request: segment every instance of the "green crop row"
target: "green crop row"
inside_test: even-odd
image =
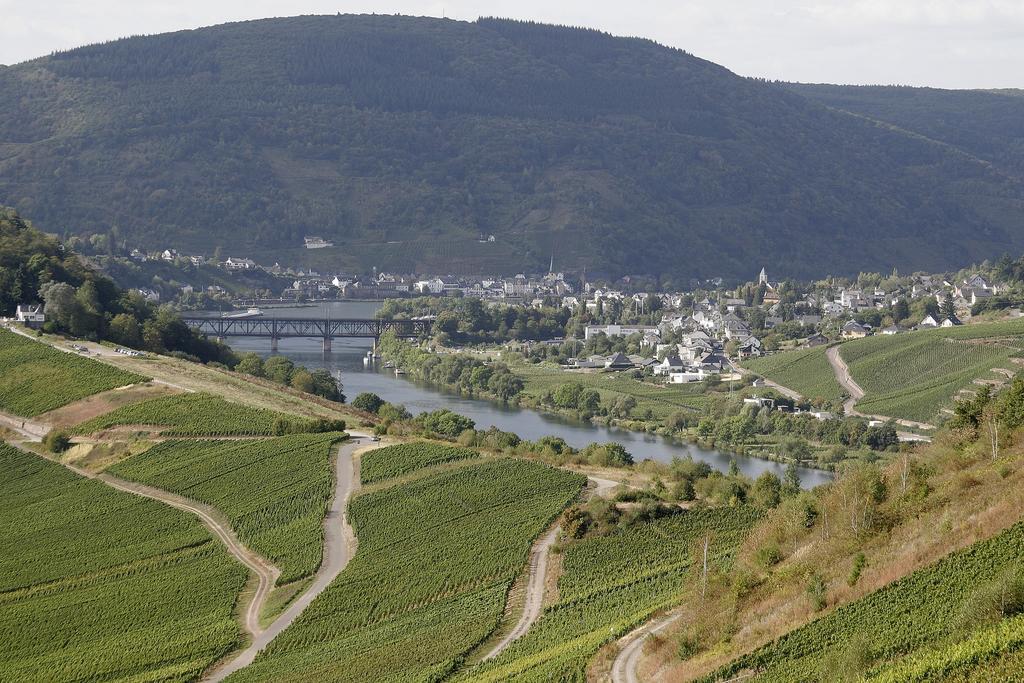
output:
[[[924,331],[895,336],[866,338],[844,344],[839,348],[852,376],[866,394],[857,405],[862,412],[923,421],[933,420],[942,408],[952,405],[953,398],[960,389],[971,387],[974,380],[980,378],[993,378],[992,368],[1009,366],[1009,360],[1020,348],[1020,338],[986,338],[984,330],[970,330],[976,336],[954,335],[960,328]],[[988,329],[990,334],[995,334],[990,325],[972,326]]]
[[[148,484],[211,505],[225,514],[242,542],[271,560],[281,571],[280,584],[314,573],[322,562],[323,519],[333,494],[333,480],[330,464],[333,445],[345,436],[337,433],[292,435],[268,440],[242,441],[168,441],[116,465],[108,471],[123,478]]]
[[[618,531],[610,536],[585,539],[567,546],[563,559],[563,574],[559,580],[559,601],[545,610],[541,618],[527,634],[494,659],[464,672],[456,680],[483,683],[503,681],[586,681],[587,665],[602,645],[623,635],[648,619],[658,610],[675,604],[686,597],[689,569],[705,538],[709,540],[710,557],[717,567],[725,566],[735,549],[759,517],[759,513],[750,508],[722,508],[693,511]]]
[[[286,431],[302,431],[311,421],[265,409],[248,407],[205,393],[187,393],[157,398],[122,406],[106,414],[87,421],[75,427],[74,434],[91,434],[102,430],[123,426],[133,426],[158,428],[163,436],[266,436],[275,434],[284,425]]]
[[[968,675],[997,662],[1006,655],[1020,652],[1024,646],[1024,616],[1019,615],[983,629],[959,642],[926,649],[908,656],[894,663],[882,666],[867,674],[866,679],[880,683],[912,683],[939,680],[947,680],[952,677]]]
[[[443,463],[479,457],[478,453],[472,450],[428,442],[416,442],[385,447],[368,452],[362,456],[360,472],[361,481],[364,485],[395,478],[416,470]]]
[[[144,381],[149,379],[78,355],[57,350],[43,343],[33,341],[6,330],[0,330],[0,409],[20,416],[31,417],[56,409],[89,396],[112,389]]]
[[[59,466],[0,443],[0,643],[0,681],[196,680],[203,670],[240,642],[240,634],[232,610],[248,575],[193,517],[159,503],[114,490],[100,483],[78,477]]]
[[[758,670],[757,681],[791,681],[814,680],[828,675],[828,668],[844,658],[846,649],[859,638],[862,650],[876,662],[894,661],[921,648],[953,638],[960,639],[969,634],[970,622],[960,623],[956,615],[971,613],[978,590],[1009,569],[1016,569],[1024,552],[1024,523],[1019,523],[997,536],[950,555],[935,564],[917,571],[857,601],[840,607],[822,617],[731,663],[705,680],[711,681],[728,679],[747,669]]]
[[[744,362],[744,366],[757,374],[799,393],[805,398],[812,400],[818,398],[832,401],[840,398],[843,392],[826,357],[826,346],[783,352]]]
[[[350,505],[350,515],[359,540],[359,550],[337,580],[247,668],[232,677],[230,681],[304,681],[429,680],[445,674],[493,630],[503,610],[507,589],[523,568],[532,540],[579,491],[584,481],[581,476],[526,461],[503,459],[476,463],[355,497]]]

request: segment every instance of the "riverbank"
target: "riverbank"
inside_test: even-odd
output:
[[[692,404],[707,405],[710,393],[738,396],[737,392],[708,392],[704,386],[663,387],[618,373],[576,373],[542,365],[490,363],[468,354],[450,353],[436,354],[396,339],[386,339],[378,346],[383,360],[414,380],[444,391],[479,400],[485,400],[608,429],[626,431],[693,445],[732,456],[742,456],[824,472],[834,471],[834,462],[822,462],[827,447],[822,445],[788,448],[790,452],[806,454],[804,458],[788,457],[775,436],[751,433],[741,442],[723,440],[717,433],[702,433],[708,422],[708,412]],[[488,373],[509,373],[520,381],[515,396],[506,398],[489,391]],[[656,401],[661,408],[658,417],[650,407]],[[455,382],[438,381],[438,377],[455,377]],[[561,407],[557,403],[580,406],[575,408]],[[496,385],[507,390],[507,381]]]

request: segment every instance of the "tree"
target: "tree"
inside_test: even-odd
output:
[[[375,393],[367,392],[362,392],[355,397],[351,403],[352,407],[366,412],[377,413],[381,407],[385,404],[385,401]]]
[[[267,378],[275,382],[282,384],[288,384],[295,367],[293,362],[288,358],[281,356],[273,356],[264,362],[264,373]]]
[[[568,409],[577,409],[584,390],[583,385],[577,382],[567,382],[557,387],[553,394],[553,398],[555,406]]]
[[[290,386],[296,390],[308,393],[314,393],[314,384],[312,376],[308,370],[302,368],[294,371],[291,375],[289,382]]]
[[[337,379],[326,369],[316,369],[310,373],[313,385],[313,393],[316,395],[329,400],[344,403],[345,401],[345,396]]]
[[[787,496],[792,496],[798,494],[801,489],[801,480],[798,473],[796,464],[793,462],[789,462],[785,469],[782,484],[782,493]]]
[[[755,505],[766,508],[775,508],[781,503],[781,497],[782,483],[776,474],[767,470],[761,475],[756,480],[751,491],[751,502]]]
[[[955,318],[955,307],[953,297],[951,292],[947,291],[940,311],[944,318]]]
[[[238,363],[235,367],[235,371],[257,377],[265,377],[263,360],[258,354],[250,352],[242,355]]]
[[[142,336],[142,328],[135,317],[126,313],[119,313],[112,318],[107,329],[107,335],[113,341],[119,344],[130,347],[137,348],[142,345],[143,341]]]

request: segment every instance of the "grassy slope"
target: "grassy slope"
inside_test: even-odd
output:
[[[168,441],[116,465],[108,471],[123,478],[148,484],[209,504],[224,513],[243,542],[272,561],[281,571],[280,584],[314,573],[322,561],[323,519],[334,489],[330,463],[335,443],[343,434],[304,434],[257,441],[210,441],[206,442]]]
[[[951,555],[936,564],[913,573],[860,600],[838,608],[825,616],[736,661],[713,676],[709,680],[731,677],[751,667],[759,672],[754,681],[799,681],[828,676],[844,663],[844,653],[856,639],[861,638],[866,656],[879,661],[893,660],[922,647],[939,642],[954,643],[963,639],[970,628],[959,622],[956,616],[972,606],[971,593],[1005,569],[1017,567],[1024,552],[1024,523],[1019,523],[998,536]]]
[[[559,601],[545,610],[541,618],[528,633],[495,659],[465,673],[458,680],[485,682],[510,681],[585,680],[588,663],[602,645],[620,636],[661,608],[672,604],[681,598],[686,587],[688,570],[702,535],[711,533],[713,554],[716,566],[724,563],[759,516],[752,508],[696,511],[629,528],[609,536],[586,539],[567,547],[563,562],[563,574],[559,580]]]
[[[281,420],[301,422],[301,418],[297,418],[270,410],[232,403],[213,395],[201,393],[194,393],[162,397],[120,407],[106,414],[80,424],[73,431],[77,434],[89,434],[113,427],[124,426],[151,426],[164,428],[161,433],[168,436],[244,436],[271,435],[276,421]]]
[[[569,373],[551,366],[539,365],[518,365],[513,368],[515,373],[524,379],[524,393],[536,399],[568,382],[578,382],[588,388],[597,390],[601,395],[602,402],[610,403],[622,396],[633,396],[638,402],[633,414],[640,414],[649,407],[656,417],[663,419],[679,409],[700,409],[706,401],[699,383],[662,387],[635,380],[622,373]]]
[[[871,337],[842,344],[840,353],[848,365],[852,376],[865,392],[864,398],[857,404],[861,412],[925,421],[935,420],[942,408],[949,407],[958,391],[972,386],[975,379],[993,379],[999,377],[989,372],[996,367],[1014,368],[1009,359],[1024,348],[1024,320],[963,326],[956,328],[921,331],[902,335]]]
[[[843,392],[827,360],[825,346],[774,354],[763,358],[746,361],[743,365],[756,373],[785,387],[792,389],[808,399],[823,398],[827,400],[838,400]]]
[[[247,575],[192,517],[161,504],[112,490],[101,484],[77,477],[59,466],[0,444],[0,633],[4,633],[0,656],[0,679],[63,681],[127,679],[182,681],[195,679],[201,671],[238,642],[240,634],[231,612]]]
[[[146,380],[143,376],[117,369],[87,358],[57,350],[42,343],[38,343],[6,330],[0,330],[0,409],[22,416],[31,417],[47,412],[94,394]]]
[[[307,681],[419,680],[447,672],[494,628],[503,610],[508,587],[521,570],[532,540],[581,488],[582,477],[525,461],[502,459],[446,471],[355,498],[349,508],[359,541],[359,550],[344,573],[252,665],[229,680],[234,681]]]

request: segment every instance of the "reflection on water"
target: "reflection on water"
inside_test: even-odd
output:
[[[573,447],[580,448],[590,443],[614,441],[623,445],[637,461],[647,458],[668,463],[674,456],[690,456],[725,471],[734,456],[743,474],[755,478],[764,471],[775,471],[781,478],[784,467],[778,463],[701,448],[696,445],[663,437],[574,421],[560,416],[511,407],[495,402],[468,398],[419,384],[385,370],[364,365],[365,352],[371,347],[371,340],[353,339],[335,339],[332,354],[323,355],[320,339],[282,339],[279,344],[279,352],[297,363],[312,368],[326,368],[334,374],[340,371],[345,393],[349,399],[364,391],[376,393],[389,402],[403,404],[413,414],[445,408],[472,418],[481,430],[493,425],[502,430],[514,432],[524,439],[533,440],[549,435],[561,437]],[[266,309],[266,316],[353,318],[372,317],[380,304],[373,302],[337,302],[314,308]],[[238,351],[255,351],[263,355],[270,355],[268,340],[255,338],[230,338],[227,342]],[[804,486],[810,487],[831,481],[831,474],[813,469],[801,469],[800,474]]]

